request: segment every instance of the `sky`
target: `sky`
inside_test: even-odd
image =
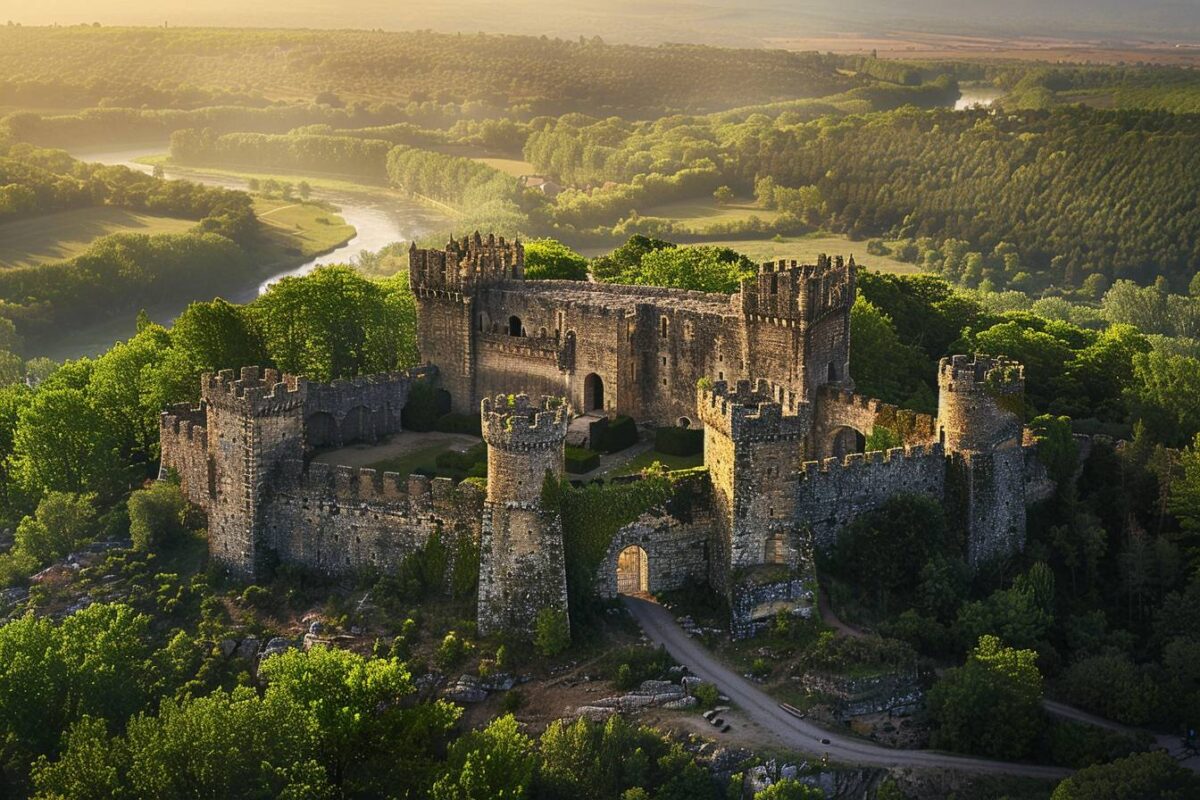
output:
[[[1047,35],[1073,37],[1151,38],[1200,43],[1200,0],[257,0],[248,3],[243,0],[0,0],[0,19],[27,24],[184,25],[220,26],[416,29],[543,34],[566,37],[599,35],[607,40],[646,43],[683,41],[750,46],[770,39],[831,33],[879,34],[897,30],[996,35]]]

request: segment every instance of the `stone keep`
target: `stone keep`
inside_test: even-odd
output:
[[[947,503],[966,525],[968,562],[975,568],[991,558],[1022,551],[1025,539],[1025,457],[1023,437],[1023,369],[1018,363],[1004,358],[958,355],[939,361],[939,388],[938,435],[949,461],[947,468]]]
[[[562,522],[559,511],[545,507],[541,496],[547,475],[560,481],[564,473],[564,445],[570,417],[569,407],[562,399],[545,397],[536,405],[526,395],[501,396],[481,401],[483,437],[488,447],[488,479],[480,542],[480,568],[477,618],[480,632],[485,635],[501,631],[533,633],[538,613],[547,608],[567,612],[567,591]]]

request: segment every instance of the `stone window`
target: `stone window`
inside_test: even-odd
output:
[[[668,334],[668,326],[669,324],[667,316],[663,316],[660,320],[660,338],[666,338]]]
[[[765,543],[764,554],[764,562],[768,564],[785,564],[787,560],[786,538],[785,533],[781,531],[769,533]]]

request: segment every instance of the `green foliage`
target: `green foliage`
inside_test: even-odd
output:
[[[811,786],[795,779],[782,779],[772,784],[754,795],[755,800],[824,800],[826,794],[819,787]]]
[[[655,428],[655,450],[668,455],[683,456],[693,456],[702,452],[704,440],[703,430],[671,426]]]
[[[437,800],[513,800],[526,797],[533,779],[536,760],[531,739],[520,731],[513,716],[509,714],[491,721],[483,730],[469,733],[455,742],[451,747],[447,759],[447,771],[433,786],[432,797]]]
[[[1037,654],[1033,651],[1004,647],[996,636],[982,636],[964,666],[948,670],[938,681],[928,694],[929,710],[935,726],[933,746],[997,758],[1018,759],[1028,755],[1044,724],[1042,708],[1042,677],[1035,663]]]
[[[161,481],[133,493],[128,500],[128,511],[130,522],[130,534],[135,548],[144,551],[158,551],[174,546],[187,534],[186,519],[188,505],[179,487],[169,482]]]
[[[39,501],[35,514],[22,519],[16,530],[12,556],[18,563],[27,564],[35,570],[65,556],[94,538],[98,529],[94,495],[76,495],[59,492],[49,492]]]
[[[442,416],[441,405],[436,387],[431,382],[421,381],[413,384],[410,390],[408,399],[402,413],[402,424],[405,429],[421,432],[429,431],[434,429],[438,419]]]
[[[219,298],[209,302],[196,302],[189,305],[171,326],[171,341],[185,356],[192,369],[197,372],[233,369],[266,363],[266,350],[247,307],[234,305]]]
[[[556,240],[547,238],[530,241],[524,244],[525,259],[525,276],[527,280],[562,280],[585,281],[588,276],[588,259]]]
[[[455,631],[449,631],[437,647],[434,658],[439,668],[443,670],[448,670],[458,665],[465,659],[468,652],[472,647],[470,643],[466,641]]]
[[[1059,690],[1068,702],[1093,711],[1104,717],[1132,725],[1143,725],[1160,717],[1165,697],[1162,692],[1161,681],[1152,669],[1139,668],[1124,654],[1108,654],[1084,658],[1072,664],[1065,670],[1057,684]]]
[[[544,608],[538,612],[535,625],[534,645],[543,656],[551,657],[562,653],[570,646],[571,638],[570,625],[567,613],[564,609]]]
[[[1073,438],[1069,418],[1043,415],[1031,420],[1030,427],[1038,441],[1038,457],[1046,467],[1049,475],[1059,487],[1064,488],[1069,484],[1079,465],[1078,448]]]
[[[586,473],[598,468],[600,461],[599,453],[589,450],[567,445],[564,449],[565,453],[565,465],[567,473],[578,474]]]
[[[46,388],[36,394],[30,404],[21,411],[14,434],[11,467],[14,477],[26,491],[35,496],[45,492],[98,492],[102,494],[112,490],[121,470],[115,441],[102,414],[93,408],[84,392],[74,389]]]
[[[1200,779],[1194,773],[1179,765],[1166,753],[1156,752],[1129,756],[1107,764],[1090,766],[1063,780],[1054,791],[1051,800],[1123,800],[1137,798],[1157,798],[1161,800],[1182,800],[1200,793]]]
[[[901,495],[890,499],[878,510],[860,516],[842,531],[835,547],[827,558],[827,568],[835,575],[873,589],[871,600],[876,608],[883,611],[910,598],[923,568],[935,556],[952,559],[961,558],[962,545],[947,524],[943,510],[939,504],[927,498],[914,495]]]
[[[642,255],[638,264],[624,269],[610,277],[602,273],[596,273],[597,279],[623,284],[661,286],[709,292],[731,293],[737,290],[741,280],[753,274],[756,267],[747,258],[729,249],[709,246],[675,247],[648,250]]]
[[[637,443],[639,439],[637,425],[631,417],[624,415],[619,415],[609,421],[602,435],[592,448],[605,453],[615,453],[625,449]]]

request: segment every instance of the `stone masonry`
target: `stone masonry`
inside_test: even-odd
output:
[[[187,498],[208,513],[211,556],[232,574],[250,580],[272,562],[292,563],[331,573],[366,568],[392,571],[433,537],[466,537],[479,548],[479,630],[531,633],[539,611],[567,611],[562,520],[541,502],[544,479],[563,475],[563,447],[573,410],[598,416],[626,414],[643,424],[703,427],[706,471],[697,475],[689,509],[657,508],[615,534],[595,582],[600,594],[673,589],[694,581],[707,583],[730,600],[735,634],[750,635],[779,611],[811,614],[816,593],[813,548],[830,547],[845,524],[901,493],[938,498],[965,532],[972,566],[1023,548],[1026,504],[1048,495],[1048,480],[1022,418],[1023,376],[1020,365],[1003,358],[955,356],[940,363],[938,415],[922,415],[853,393],[849,315],[857,285],[855,262],[821,256],[815,264],[767,263],[731,296],[657,288],[525,279],[522,244],[474,234],[435,250],[410,250],[410,280],[417,302],[421,369],[323,385],[257,368],[203,376],[201,405],[168,409],[161,419],[162,475],[177,473]],[[481,410],[489,465],[487,487],[307,463],[313,450],[401,433],[401,411],[417,381],[437,381],[459,413]],[[885,429],[903,445],[884,452],[862,452],[869,436]]]

